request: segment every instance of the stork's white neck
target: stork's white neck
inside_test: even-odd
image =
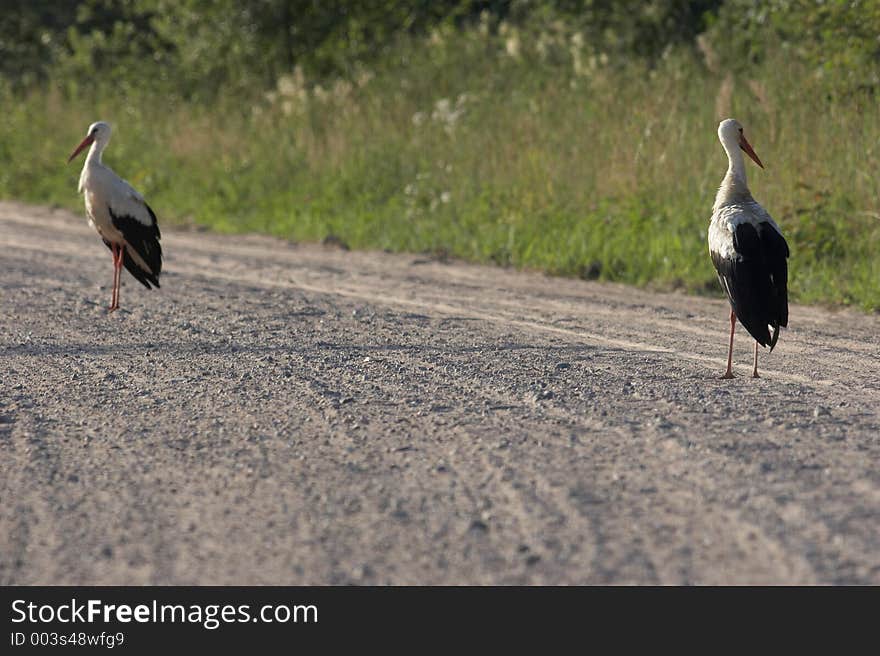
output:
[[[730,139],[722,139],[722,144],[728,157],[729,163],[727,172],[717,192],[713,210],[733,203],[737,201],[750,199],[751,195],[747,183],[744,159],[738,143]]]
[[[94,164],[102,164],[102,154],[108,142],[104,141],[100,141],[96,140],[91,146],[87,155],[85,164],[88,166]]]
[[[101,160],[103,151],[109,140],[105,140],[93,142],[87,154],[86,159],[81,172],[78,187],[79,192],[82,193],[86,187],[89,177],[95,173],[97,169],[105,168]]]

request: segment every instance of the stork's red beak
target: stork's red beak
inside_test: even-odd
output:
[[[759,167],[764,168],[762,163],[757,155],[754,151],[752,147],[747,140],[744,135],[740,134],[739,146]]]
[[[91,135],[89,135],[81,142],[70,156],[67,163],[69,163],[83,150],[94,142],[94,137]]]

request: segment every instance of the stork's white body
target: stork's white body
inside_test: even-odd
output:
[[[119,245],[126,244],[126,238],[122,231],[114,225],[111,213],[117,216],[129,216],[141,223],[145,228],[153,225],[153,219],[142,196],[127,182],[101,161],[101,152],[96,150],[97,141],[90,150],[79,179],[79,192],[83,194],[89,223],[105,241]],[[134,248],[130,248],[129,253],[142,268],[149,268]]]
[[[139,282],[149,289],[153,286],[158,287],[162,264],[162,251],[160,243],[160,233],[155,215],[142,196],[128,183],[117,175],[102,162],[102,154],[110,139],[111,129],[107,123],[99,122],[91,125],[86,137],[70,157],[69,162],[87,146],[91,145],[80,176],[78,189],[83,194],[89,223],[97,232],[113,254],[114,270],[113,293],[110,310],[118,309],[120,270],[123,265]]]
[[[766,210],[749,195],[743,198],[728,200],[720,206],[715,206],[711,219],[708,232],[708,242],[710,254],[721,257],[726,260],[735,260],[739,255],[735,249],[734,236],[738,227],[745,222],[755,227],[765,223],[770,225],[775,231],[781,235],[781,230]]]
[[[716,196],[708,234],[708,242],[710,253],[715,253],[725,258],[737,258],[737,253],[734,246],[734,234],[738,225],[745,222],[756,226],[762,223],[769,223],[781,236],[781,231],[770,215],[752,196],[746,182],[744,161],[737,147],[729,153],[730,161],[728,172],[723,179]]]

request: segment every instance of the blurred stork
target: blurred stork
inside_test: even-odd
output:
[[[78,189],[84,196],[89,223],[97,232],[112,253],[114,268],[114,276],[111,305],[107,309],[111,312],[119,308],[120,268],[124,265],[131,275],[148,289],[153,285],[158,288],[162,264],[162,252],[160,242],[160,233],[155,214],[142,197],[131,185],[117,175],[101,161],[102,153],[110,141],[111,126],[104,122],[97,122],[89,126],[87,134],[68,159],[68,164],[86,147],[91,146],[81,173]]]
[[[726,119],[718,126],[718,135],[729,161],[728,170],[717,193],[708,233],[709,251],[720,281],[730,303],[730,337],[727,368],[723,378],[733,378],[732,367],[733,341],[737,318],[756,341],[753,376],[758,377],[758,345],[774,348],[778,340],[780,328],[788,325],[787,262],[789,248],[778,226],[764,208],[754,200],[747,186],[743,151],[762,169],[762,163],[745,137],[742,126],[734,119]]]

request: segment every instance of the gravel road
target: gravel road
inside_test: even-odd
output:
[[[752,344],[743,330],[737,336],[737,379],[722,382],[729,312],[724,301],[670,294],[399,255],[164,229],[166,264],[161,291],[148,292],[124,272],[120,311],[108,316],[112,258],[80,214],[6,202],[0,210],[0,584],[784,584],[880,582],[880,317],[794,305],[790,323],[773,354],[762,353],[762,379],[749,378]]]

